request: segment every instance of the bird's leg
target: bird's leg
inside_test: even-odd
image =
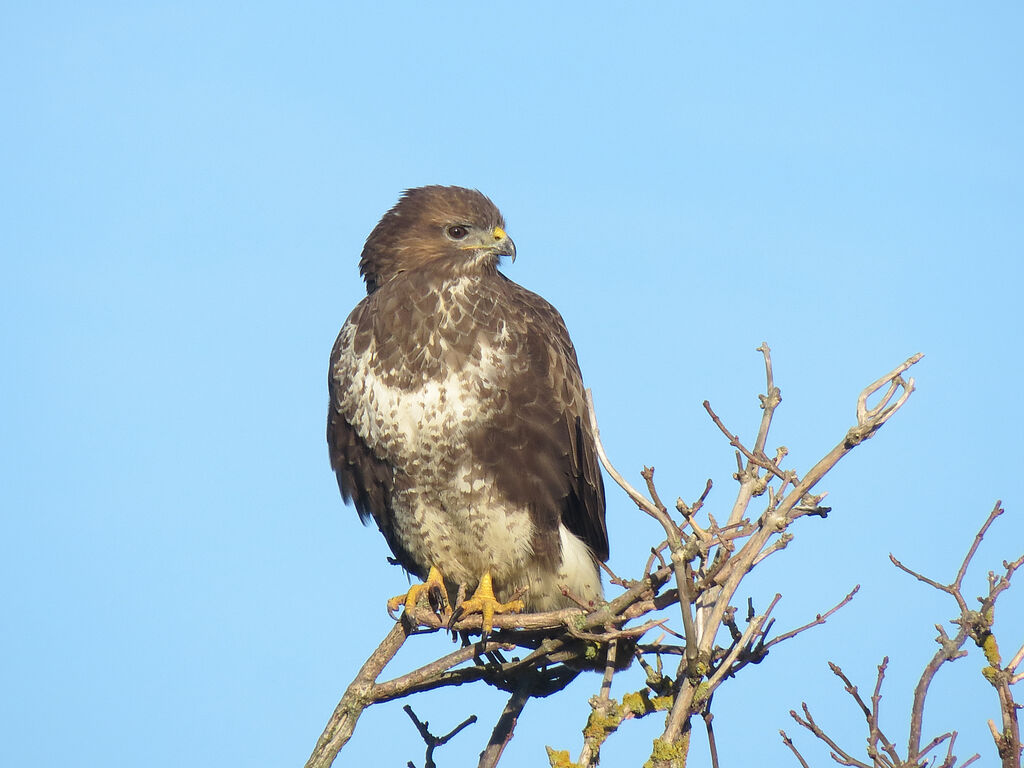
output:
[[[493,591],[492,578],[489,572],[485,572],[472,596],[461,604],[460,610],[465,613],[482,612],[482,635],[485,637],[490,634],[493,626],[493,618],[495,614],[510,613],[521,613],[526,607],[522,600],[513,600],[506,603],[500,603],[496,598]]]
[[[401,605],[408,609],[415,606],[425,592],[428,596],[439,593],[439,601],[443,616],[447,614],[450,610],[449,600],[442,575],[436,566],[432,566],[425,581],[420,584],[413,584],[406,594],[396,596],[388,600],[387,607],[389,612],[395,612]]]

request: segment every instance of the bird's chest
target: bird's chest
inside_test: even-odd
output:
[[[510,408],[508,390],[518,369],[515,339],[501,319],[466,325],[464,312],[436,314],[419,327],[391,326],[387,334],[378,333],[360,348],[355,327],[342,330],[344,350],[334,375],[341,380],[339,409],[372,451],[396,468],[393,504],[395,533],[412,557],[424,566],[442,564],[448,577],[471,582],[490,568],[497,574],[510,574],[529,554],[534,530],[527,511],[509,503],[494,482],[493,467],[481,465],[475,458],[473,447],[494,434],[494,422]]]
[[[377,317],[368,341],[358,344],[357,335],[362,331],[354,325],[343,330],[343,342],[347,347],[334,374],[342,380],[340,409],[371,449],[403,471],[426,480],[431,476],[451,479],[465,459],[471,437],[483,429],[507,404],[508,380],[515,370],[515,343],[503,318],[494,315],[474,316],[458,291],[440,292],[429,312],[401,312]]]

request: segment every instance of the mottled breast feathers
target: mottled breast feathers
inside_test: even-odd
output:
[[[498,209],[478,191],[448,187],[427,187],[408,191],[370,234],[360,265],[369,292],[348,317],[331,354],[327,435],[331,461],[344,499],[353,502],[362,520],[374,519],[399,563],[422,579],[436,565],[452,585],[473,588],[485,570],[493,573],[497,593],[505,595],[527,587],[527,606],[543,610],[568,604],[560,588],[591,600],[602,597],[596,561],[608,559],[604,491],[576,355],[561,316],[547,301],[506,278],[497,269],[499,258],[516,256]]]

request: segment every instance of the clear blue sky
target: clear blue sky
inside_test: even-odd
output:
[[[709,476],[717,483],[708,508],[720,514],[732,504],[732,452],[699,406],[708,397],[732,429],[750,437],[764,380],[756,345],[769,341],[784,399],[771,443],[788,445],[793,467],[803,471],[846,433],[860,388],[916,351],[925,352],[910,405],[823,482],[835,513],[799,524],[791,548],[767,562],[745,591],[762,607],[780,590],[779,629],[804,623],[862,582],[861,596],[826,626],[790,643],[722,689],[715,703],[723,765],[794,765],[776,734],[804,698],[851,748],[863,743],[862,722],[825,665],[835,659],[866,689],[883,654],[892,657],[884,704],[891,736],[903,745],[911,690],[953,605],[890,567],[887,552],[945,581],[997,497],[1009,510],[978,554],[970,594],[983,590],[986,571],[1024,551],[1024,504],[1020,480],[1021,298],[1024,213],[1022,9],[1013,3],[715,5],[536,4],[205,4],[6,4],[0,24],[0,259],[0,389],[0,765],[300,766],[354,671],[390,626],[383,602],[407,585],[375,530],[363,528],[339,499],[324,443],[327,356],[337,331],[363,291],[356,264],[364,237],[403,188],[434,182],[480,187],[503,209],[520,258],[506,273],[560,307],[570,327],[613,460],[629,476],[654,463],[663,496],[695,498]],[[943,671],[935,684],[926,729],[961,728],[961,753],[996,762],[984,721],[998,712],[975,655]],[[542,743],[578,751],[593,675],[567,696],[529,706],[507,758],[508,765],[543,764]],[[437,755],[442,766],[473,764],[505,697],[487,689],[417,697],[417,712],[442,732],[475,711],[482,720]],[[423,763],[418,736],[396,703],[367,713],[340,765]],[[614,490],[608,508],[614,569],[636,574],[658,530]],[[606,748],[604,765],[636,764],[660,722],[626,725]],[[1024,582],[1002,599],[996,631],[1010,655],[1024,638]],[[398,660],[397,671],[449,648],[444,637],[426,636]],[[806,754],[829,761],[801,735]]]

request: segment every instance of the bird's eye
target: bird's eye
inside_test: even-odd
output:
[[[455,240],[460,240],[464,238],[468,235],[468,227],[461,225],[452,225],[447,228],[447,233],[449,237]]]

